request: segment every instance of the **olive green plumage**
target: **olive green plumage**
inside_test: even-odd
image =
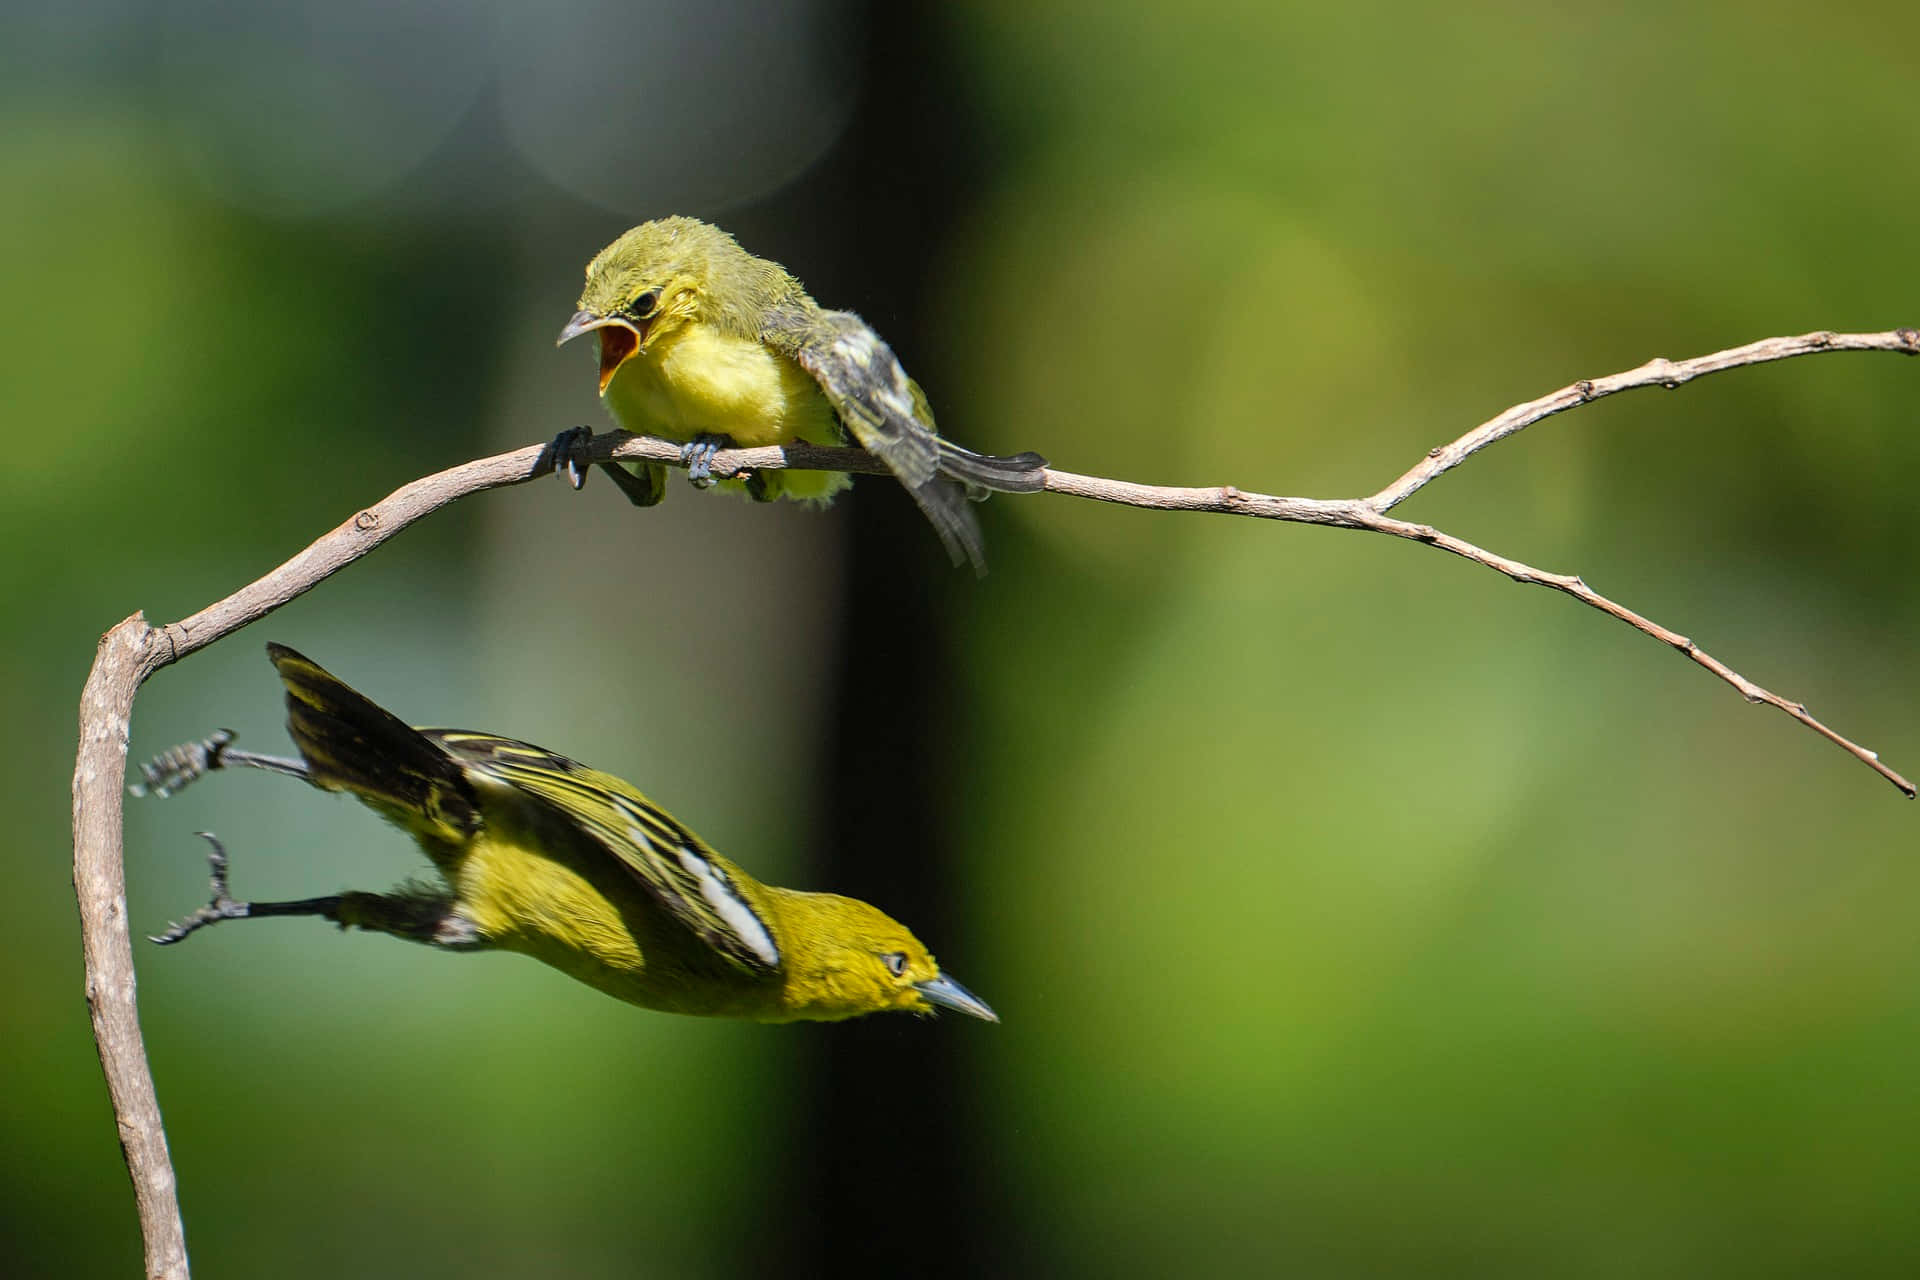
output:
[[[145,768],[149,789],[166,795],[211,769],[248,765],[297,776],[320,788],[349,793],[413,835],[434,865],[440,884],[406,886],[385,894],[354,892],[291,903],[237,903],[226,897],[223,855],[216,844],[216,901],[158,940],[172,942],[218,919],[307,914],[452,950],[494,949],[522,952],[631,1004],[673,1012],[773,1021],[832,1020],[887,1010],[928,1013],[938,1005],[996,1021],[990,1009],[943,973],[923,945],[903,926],[864,901],[762,885],[623,780],[527,743],[483,733],[410,727],[292,649],[268,645],[287,692],[289,731],[302,757],[294,761],[237,751],[225,734],[171,751]]]
[[[590,261],[576,312],[561,333],[561,343],[592,331],[600,343],[600,391],[613,417],[625,431],[693,442],[724,440],[740,446],[857,443],[879,457],[915,498],[956,561],[984,565],[980,533],[967,499],[991,489],[1026,493],[1044,487],[1045,460],[1032,453],[1004,459],[976,454],[940,438],[928,400],[878,335],[852,312],[823,310],[781,265],[750,254],[724,231],[694,219],[674,216],[634,227]],[[827,501],[850,483],[844,473],[783,470],[725,483],[758,497]],[[648,463],[623,488],[642,506],[664,493],[664,470]]]

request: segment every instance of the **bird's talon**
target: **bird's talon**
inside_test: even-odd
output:
[[[235,736],[231,730],[221,729],[204,739],[175,746],[139,766],[143,781],[129,785],[129,792],[136,797],[152,796],[166,798],[211,771],[222,767],[222,755]]]
[[[149,936],[149,940],[159,945],[169,945],[179,942],[199,929],[222,920],[247,918],[252,904],[234,900],[230,894],[228,879],[228,860],[221,842],[211,832],[198,832],[200,836],[208,841],[211,847],[208,858],[211,869],[212,896],[207,904],[178,922],[171,922],[162,934]]]
[[[583,425],[560,431],[536,459],[533,470],[535,477],[549,472],[562,473],[573,489],[578,490],[584,486],[590,462],[585,456],[593,438],[592,429]]]
[[[717,452],[732,445],[731,439],[727,436],[702,433],[681,447],[680,456],[689,480],[695,487],[703,489],[712,487],[716,482],[711,471],[711,462]]]

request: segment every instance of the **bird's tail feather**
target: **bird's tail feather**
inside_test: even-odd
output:
[[[909,493],[936,530],[954,565],[970,564],[976,576],[984,577],[986,571],[983,538],[965,487],[937,474],[921,484],[909,487]]]
[[[379,812],[424,835],[456,842],[471,833],[476,819],[476,801],[459,764],[421,734],[293,649],[269,642],[267,650],[287,690],[288,730],[318,787],[350,792]]]
[[[1028,452],[1010,456],[982,455],[942,439],[938,443],[940,472],[966,483],[995,491],[1018,493],[1036,492],[1045,488],[1048,460],[1036,453]]]

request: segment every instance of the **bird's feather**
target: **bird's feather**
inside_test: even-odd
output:
[[[817,381],[844,427],[859,445],[880,458],[894,473],[935,528],[955,563],[967,562],[984,573],[984,542],[963,487],[941,473],[942,449],[924,398],[885,342],[855,314],[807,306],[770,307],[763,320],[762,339],[793,360]]]
[[[326,789],[350,792],[404,827],[444,845],[464,841],[477,827],[477,803],[460,766],[421,734],[290,647],[269,643],[268,651],[286,689],[289,732],[307,765],[312,782]]]
[[[433,729],[422,734],[465,768],[543,800],[607,851],[672,916],[723,957],[750,973],[769,973],[779,968],[782,954],[766,920],[737,885],[727,864],[703,841],[625,781],[529,743],[477,732]]]

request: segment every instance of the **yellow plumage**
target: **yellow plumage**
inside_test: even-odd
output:
[[[527,743],[468,731],[411,728],[284,645],[268,646],[288,692],[289,728],[302,758],[290,760],[238,751],[224,734],[170,751],[145,768],[147,789],[166,795],[212,769],[246,765],[297,776],[320,788],[350,793],[413,835],[437,869],[440,885],[410,884],[387,893],[352,892],[295,902],[237,903],[227,896],[224,853],[215,845],[216,899],[156,940],[174,943],[204,925],[236,917],[310,915],[452,950],[498,949],[530,955],[614,997],[655,1010],[766,1021],[833,1020],[879,1011],[931,1012],[938,1005],[995,1021],[991,1009],[947,976],[909,930],[864,901],[761,884],[622,780]]]
[[[994,489],[1026,493],[1044,487],[1045,460],[1034,453],[1005,458],[975,454],[940,438],[927,399],[877,334],[853,313],[821,309],[784,267],[746,252],[725,232],[692,218],[673,217],[642,224],[624,234],[590,261],[577,311],[560,334],[561,343],[591,331],[600,342],[600,392],[617,424],[629,432],[688,442],[683,453],[695,484],[712,484],[708,463],[716,447],[856,443],[884,461],[926,514],[956,560],[984,566],[979,530],[967,499]],[[844,474],[781,469],[726,482],[760,499],[827,500],[850,483]],[[634,472],[611,471],[636,505],[652,505],[664,494],[664,468],[644,463]],[[590,434],[581,429],[557,436],[547,460],[581,484],[585,473],[573,454]]]
[[[725,437],[744,448],[803,442],[829,446],[843,441],[837,418],[817,383],[791,360],[779,356],[759,340],[731,335],[713,324],[676,328],[651,343],[647,359],[630,358],[608,383],[603,396],[614,419],[627,431],[675,438]],[[763,475],[763,496],[825,501],[852,483],[844,472],[778,471]],[[743,481],[722,480],[723,487],[744,488]]]

